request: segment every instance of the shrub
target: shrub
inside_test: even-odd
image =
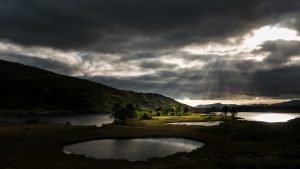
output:
[[[142,112],[141,120],[148,120],[152,118],[150,114],[145,112],[143,114]]]

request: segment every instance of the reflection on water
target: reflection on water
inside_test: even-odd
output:
[[[295,118],[300,117],[300,113],[266,113],[248,112],[240,112],[237,117],[243,118],[243,120],[254,121],[271,122],[287,122],[287,121]]]
[[[197,141],[187,139],[179,138],[140,138],[138,139],[106,139],[90,141],[68,145],[64,146],[63,152],[67,154],[72,154],[83,155],[94,158],[99,159],[125,159],[131,161],[144,161],[150,158],[157,157],[162,157],[180,152],[190,152],[196,149],[204,146],[204,143]]]
[[[179,125],[189,125],[187,126],[192,125],[207,126],[216,126],[221,124],[223,122],[221,121],[210,121],[208,122],[180,122],[168,123],[166,124]]]
[[[33,121],[45,122],[54,123],[69,123],[72,125],[77,125],[90,126],[95,125],[99,127],[103,124],[113,123],[113,119],[107,114],[50,114],[48,115],[32,115],[12,116],[0,116],[0,121],[4,121],[20,123],[24,122]]]

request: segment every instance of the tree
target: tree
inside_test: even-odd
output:
[[[167,113],[171,113],[172,114],[170,115],[175,114],[176,110],[176,105],[174,104],[170,104],[167,109]]]
[[[135,106],[132,104],[128,104],[126,105],[126,109],[128,109],[130,111],[134,111],[135,110]]]
[[[135,118],[136,117],[136,113],[137,109],[135,105],[131,104],[127,104],[126,109],[127,113],[127,117],[125,118]]]
[[[113,112],[115,112],[121,109],[122,109],[122,107],[121,103],[117,103],[113,106],[112,111]]]
[[[163,111],[163,109],[160,105],[160,107],[158,107],[154,110],[158,112],[160,111]]]
[[[183,107],[180,105],[176,105],[176,109],[175,112],[176,110],[176,115],[179,116],[181,116],[183,112]]]
[[[119,122],[124,123],[126,118],[127,118],[128,114],[127,116],[128,113],[126,108],[123,108],[119,109],[112,113],[112,117],[114,118],[115,122]]]
[[[144,112],[143,114],[142,112],[141,119],[142,120],[148,120],[152,118],[150,114],[146,112]]]
[[[158,116],[160,116],[163,112],[164,111],[163,107],[159,106],[161,107],[159,107],[155,109],[157,117]]]
[[[238,111],[234,108],[232,108],[230,112],[232,117],[233,118],[234,118],[238,115]]]
[[[184,111],[183,109],[184,114],[189,113],[190,110],[189,107],[185,106],[187,107],[184,107]]]
[[[127,105],[124,109],[121,105],[121,104],[118,103],[113,107],[113,111],[112,116],[116,122],[119,122],[124,123],[127,118],[136,118],[136,106],[132,104],[127,104]]]
[[[222,109],[222,112],[223,114],[226,118],[227,120],[227,114],[229,110],[229,107],[228,106],[224,106]]]

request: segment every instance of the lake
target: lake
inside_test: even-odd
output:
[[[223,122],[221,121],[210,121],[208,122],[180,122],[168,123],[166,124],[177,125],[188,125],[186,126],[192,125],[207,126],[216,126],[221,124]]]
[[[11,116],[0,116],[0,121],[5,121],[19,123],[31,121],[47,122],[52,123],[61,123],[66,124],[64,123],[68,122],[72,125],[77,125],[90,126],[95,125],[99,127],[103,125],[104,124],[112,123],[113,122],[113,118],[111,118],[109,114],[51,114],[47,115],[31,115]]]
[[[100,127],[104,124],[112,123],[114,118],[111,118],[109,114],[50,114],[48,115],[32,115],[10,116],[0,116],[0,121],[5,121],[19,123],[33,121],[45,122],[54,123],[60,123],[64,124],[68,122],[72,125],[77,125],[90,126],[94,125]],[[240,112],[237,117],[244,118],[243,120],[253,121],[274,122],[285,122],[295,118],[300,117],[300,113],[276,113],[254,112]],[[216,121],[212,122],[183,122],[169,123],[176,125],[192,125],[213,126],[218,125],[222,122]]]
[[[286,122],[289,120],[300,117],[300,113],[277,113],[267,112],[269,113],[263,112],[240,112],[237,117],[244,118],[241,120],[255,121],[270,122],[268,123],[277,122]]]
[[[97,159],[123,159],[131,161],[145,161],[148,159],[155,157],[163,157],[177,153],[182,152],[190,152],[204,146],[204,143],[198,141],[181,138],[138,138],[134,139],[105,139],[89,141],[68,145],[64,146],[63,153],[70,154],[83,155],[87,157],[91,157]]]

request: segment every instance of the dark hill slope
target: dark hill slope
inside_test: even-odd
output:
[[[58,111],[79,112],[88,112],[109,113],[115,103],[124,103],[122,104],[132,103],[153,109],[160,106],[165,106],[171,103],[181,104],[172,99],[158,94],[147,94],[115,89],[101,84],[77,78],[61,75],[44,70],[24,65],[0,60],[0,114],[4,114],[8,112],[26,112],[26,110],[33,112]]]

